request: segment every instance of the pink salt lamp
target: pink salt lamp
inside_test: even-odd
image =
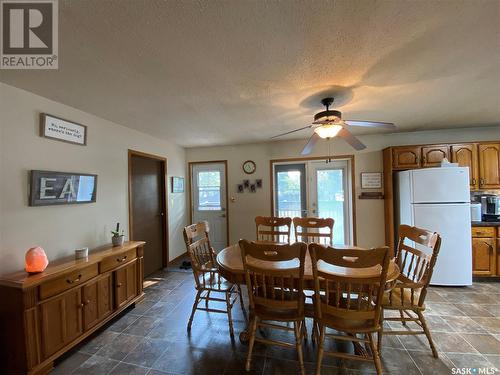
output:
[[[43,248],[39,247],[35,247],[30,249],[26,252],[25,259],[25,268],[26,272],[30,273],[34,273],[43,272],[46,268],[49,262],[45,252]]]

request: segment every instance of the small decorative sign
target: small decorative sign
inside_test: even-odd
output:
[[[382,188],[382,173],[378,172],[369,172],[371,173],[363,172],[365,173],[361,173],[361,188],[364,189],[378,189]]]
[[[184,192],[184,178],[182,177],[172,177],[171,180],[171,187],[172,193],[180,193]]]
[[[41,136],[52,139],[80,145],[87,145],[87,127],[83,125],[66,120],[57,117],[42,113],[40,126]]]
[[[38,206],[68,204],[90,203],[96,201],[97,181],[97,175],[46,171],[32,170],[30,174],[30,189],[29,206]]]

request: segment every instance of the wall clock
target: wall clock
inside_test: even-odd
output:
[[[243,171],[247,174],[252,174],[254,173],[256,169],[256,165],[254,161],[250,160],[248,160],[244,162],[242,168],[243,166]]]

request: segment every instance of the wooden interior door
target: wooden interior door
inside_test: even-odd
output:
[[[83,322],[84,330],[88,330],[112,312],[113,308],[112,299],[112,281],[111,274],[107,274],[95,281],[84,286],[83,289],[82,301],[84,306],[83,309]]]
[[[444,158],[450,159],[450,150],[448,145],[435,145],[433,146],[426,146],[422,147],[422,167],[436,167],[440,166],[441,162]]]
[[[418,146],[411,146],[407,147],[397,147],[393,149],[393,169],[412,169],[420,167],[420,160],[421,148]]]
[[[451,146],[451,154],[452,162],[458,163],[460,167],[468,167],[469,169],[470,186],[471,190],[477,189],[479,187],[478,164],[477,145],[472,143],[470,144],[459,144]]]
[[[472,253],[473,275],[494,275],[495,273],[496,260],[495,257],[495,239],[491,238],[472,238]]]
[[[115,278],[114,282],[115,302],[116,308],[118,308],[125,304],[137,295],[137,263],[135,260],[128,265],[119,269],[114,272]]]
[[[479,166],[480,188],[485,189],[496,188],[500,188],[500,143],[492,143],[490,144],[479,144]]]
[[[131,151],[129,155],[130,207],[131,239],[136,240],[141,240],[146,242],[144,249],[144,273],[146,276],[166,266],[168,262],[166,204],[166,192],[165,185],[166,163],[165,159],[160,159],[142,154],[138,154]]]
[[[43,359],[48,357],[75,339],[83,332],[82,325],[82,310],[83,306],[81,298],[81,288],[76,288],[63,294],[56,298],[44,302],[40,305],[41,319],[42,343]]]

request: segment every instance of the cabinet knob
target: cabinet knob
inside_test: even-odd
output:
[[[80,280],[82,276],[83,275],[79,274],[78,277],[72,280],[71,279],[67,279],[66,282],[69,284],[73,284],[79,281],[80,281]]]
[[[127,259],[127,255],[126,255],[121,258],[117,258],[117,260],[116,258],[117,262],[122,262],[126,260]]]
[[[90,304],[91,301],[90,300],[86,300],[85,302],[84,300],[84,305],[86,305]]]
[[[117,283],[116,287],[117,285],[117,289],[118,288],[122,286],[122,283]]]
[[[82,303],[77,306],[80,310],[81,309],[84,307],[84,304]]]

